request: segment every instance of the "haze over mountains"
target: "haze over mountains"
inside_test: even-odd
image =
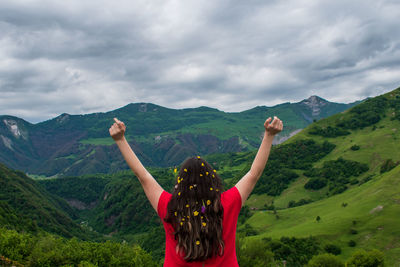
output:
[[[285,103],[271,107],[260,106],[243,112],[229,113],[206,107],[177,110],[167,108],[149,103],[134,103],[110,112],[81,115],[75,115],[63,114],[53,119],[36,124],[32,124],[20,118],[4,115],[0,117],[0,161],[12,168],[22,170],[31,174],[38,174],[47,176],[78,175],[89,173],[110,173],[127,168],[108,133],[108,129],[113,121],[113,117],[117,117],[126,123],[128,140],[132,145],[144,164],[148,166],[170,166],[179,164],[188,156],[200,154],[235,152],[252,150],[258,147],[263,129],[263,122],[269,116],[279,116],[285,123],[284,130],[277,139],[278,144],[308,125],[314,120],[318,120],[345,110],[358,103],[343,104],[329,102],[317,96],[312,96],[298,103]]]

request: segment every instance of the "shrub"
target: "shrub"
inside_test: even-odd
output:
[[[251,267],[255,266],[259,267],[266,266],[273,266],[274,260],[274,255],[269,249],[266,242],[259,240],[249,240],[245,245],[237,246],[238,252],[237,251],[239,265],[245,267]]]
[[[356,246],[356,242],[354,240],[350,240],[348,243],[349,246],[351,247],[355,247]]]
[[[304,186],[305,189],[310,189],[317,190],[322,188],[326,186],[327,184],[327,180],[324,178],[313,178],[309,180]]]
[[[312,200],[310,199],[300,199],[300,200],[296,202],[296,201],[293,200],[289,201],[288,206],[288,208],[299,206],[301,206],[312,202]]]
[[[350,149],[354,151],[356,151],[360,149],[360,146],[356,145],[353,145]]]
[[[392,159],[388,159],[386,160],[385,160],[381,167],[380,172],[381,173],[387,172],[391,170],[397,166],[400,162],[395,163]]]
[[[312,258],[309,262],[307,266],[310,267],[343,267],[345,266],[343,262],[336,256],[331,254],[320,254],[322,255],[317,255]]]
[[[324,246],[324,250],[328,253],[335,255],[337,255],[341,254],[341,249],[340,247],[333,244],[328,244]]]
[[[359,250],[354,253],[348,261],[346,265],[349,267],[356,267],[360,266],[367,267],[377,267],[384,266],[384,254],[380,251],[375,249],[368,252],[364,250]]]
[[[350,229],[350,233],[354,235],[359,233],[358,232],[356,229],[355,229]]]
[[[350,134],[350,132],[346,130],[336,127],[327,126],[326,128],[322,128],[318,126],[315,126],[308,132],[313,135],[317,135],[325,137],[335,137],[342,136]]]

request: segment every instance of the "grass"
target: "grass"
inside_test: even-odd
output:
[[[387,266],[397,266],[400,262],[400,166],[384,174],[380,174],[380,167],[385,159],[400,161],[400,121],[392,120],[389,113],[385,118],[378,123],[374,131],[372,126],[359,130],[352,131],[350,135],[334,138],[325,138],[308,134],[309,127],[288,141],[292,142],[300,139],[311,138],[319,142],[326,140],[335,144],[336,148],[320,161],[315,163],[313,167],[321,167],[326,160],[335,160],[340,157],[365,163],[370,166],[370,170],[359,177],[359,180],[373,174],[373,179],[361,185],[353,185],[348,190],[341,194],[326,198],[326,188],[316,191],[310,191],[303,188],[308,178],[302,175],[302,171],[297,171],[300,176],[279,196],[274,198],[266,195],[252,195],[246,203],[250,207],[263,208],[263,204],[274,202],[279,218],[271,211],[258,211],[246,222],[259,231],[259,235],[247,239],[268,237],[279,238],[283,236],[306,237],[311,235],[319,237],[323,243],[334,243],[342,248],[341,258],[346,261],[357,248],[370,249],[377,248],[385,253]],[[309,198],[317,201],[300,207],[286,208],[290,200],[298,201],[303,198]],[[339,114],[318,122],[319,126],[332,125],[341,116]],[[354,240],[357,244],[356,248],[348,247],[349,240]],[[355,152],[349,148],[355,144],[361,147]],[[351,229],[357,230],[357,234],[350,234]],[[317,216],[321,218],[320,222],[315,221]],[[342,203],[347,203],[346,207],[342,207]],[[383,207],[380,211],[379,206]]]
[[[247,206],[262,209],[256,212],[246,222],[259,232],[259,235],[247,237],[246,240],[268,237],[277,238],[284,236],[302,237],[315,236],[324,244],[334,244],[342,247],[342,254],[338,256],[343,260],[347,260],[359,248],[368,250],[376,248],[384,252],[386,266],[400,266],[400,165],[386,173],[380,174],[380,167],[385,160],[391,159],[395,162],[400,161],[400,121],[392,119],[394,114],[390,109],[381,120],[374,126],[365,127],[364,129],[352,130],[350,135],[333,138],[327,138],[308,134],[309,130],[316,125],[321,127],[334,126],[344,114],[337,114],[326,119],[321,120],[305,129],[286,142],[292,143],[298,140],[311,138],[318,142],[328,141],[336,145],[335,149],[321,160],[314,163],[314,167],[321,167],[327,160],[335,160],[340,157],[368,164],[370,168],[366,173],[356,178],[360,181],[368,176],[372,176],[371,180],[365,183],[350,186],[344,193],[327,197],[327,188],[315,191],[305,190],[304,185],[308,180],[300,169],[295,171],[300,175],[280,196],[275,197],[264,195],[252,195],[246,202]],[[287,208],[289,200],[312,199],[314,202],[299,207]],[[272,211],[263,210],[265,205],[273,202],[277,210],[277,215]],[[357,245],[349,248],[348,242],[353,239]],[[351,150],[352,145],[356,145],[361,148],[355,151]],[[321,220],[317,223],[316,216],[320,216]]]
[[[390,172],[380,175],[374,179],[362,185],[349,190],[341,194],[302,206],[278,211],[279,219],[270,211],[258,211],[246,222],[262,233],[258,236],[253,238],[271,237],[278,238],[285,236],[306,237],[310,235],[320,237],[324,242],[340,244],[343,251],[341,258],[346,259],[358,248],[370,249],[377,248],[385,252],[388,267],[400,263],[400,259],[395,257],[394,251],[400,251],[400,229],[399,225],[400,203],[400,165]],[[352,239],[358,244],[355,248],[348,247],[347,242]],[[355,235],[350,233],[350,229],[356,229],[359,233]],[[321,216],[321,222],[316,221],[317,216]],[[348,203],[346,207],[342,207],[342,203]],[[352,221],[357,221],[354,226]],[[382,210],[376,208],[382,206]]]

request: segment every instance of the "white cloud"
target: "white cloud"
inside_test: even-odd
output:
[[[0,114],[16,115],[34,122],[50,118],[65,112],[73,114],[106,111],[134,102],[151,102],[173,108],[195,107],[205,105],[228,111],[239,111],[259,105],[272,105],[287,101],[299,101],[315,93],[331,101],[348,102],[383,93],[399,86],[400,52],[400,31],[398,25],[400,5],[397,1],[308,1],[241,1],[227,0],[212,2],[170,0],[166,1],[104,1],[52,1],[48,0],[14,1],[0,1]]]

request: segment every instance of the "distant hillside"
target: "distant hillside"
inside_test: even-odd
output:
[[[314,121],[343,111],[357,103],[345,104],[331,103],[315,95],[298,103],[286,103],[271,107],[257,107],[246,111],[235,113],[226,113],[215,109],[204,107],[189,109],[176,110],[145,103],[130,104],[122,108],[105,113],[97,113],[85,115],[75,115],[63,114],[53,119],[36,124],[30,124],[22,119],[10,116],[0,116],[0,161],[12,168],[22,170],[30,174],[50,176],[77,175],[92,173],[111,173],[128,168],[127,167],[112,140],[108,135],[108,128],[113,122],[113,117],[117,117],[126,123],[128,139],[143,162],[147,166],[170,166],[178,164],[190,155],[247,151],[252,150],[258,147],[263,129],[262,125],[267,116],[278,115],[285,123],[285,129],[277,139],[279,143]]]
[[[51,195],[35,181],[28,177],[22,172],[11,170],[0,163],[0,227],[5,227],[12,229],[34,233],[44,231],[57,234],[62,236],[69,237],[75,236],[83,239],[87,234],[80,226],[73,222],[72,217],[77,217],[77,213],[62,199]]]

